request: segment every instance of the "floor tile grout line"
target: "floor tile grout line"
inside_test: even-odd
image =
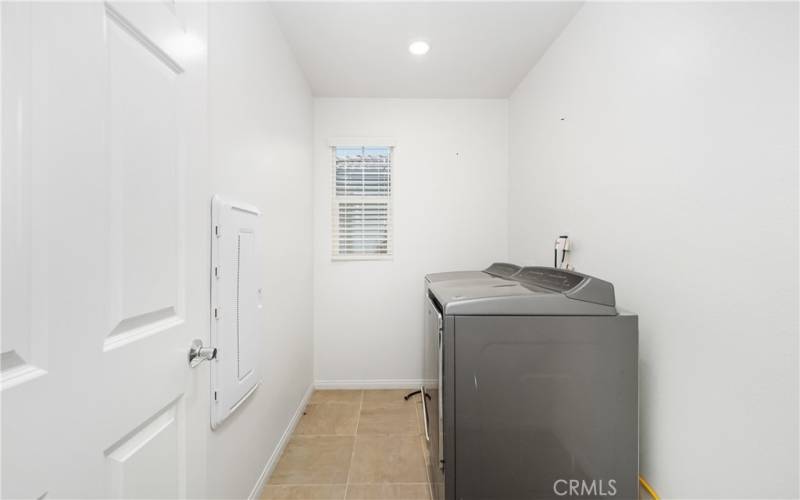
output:
[[[359,427],[364,398],[365,397],[364,390],[361,390],[361,394],[358,413],[356,423],[353,440],[353,448],[351,454],[350,463],[348,468],[348,472],[345,485],[344,497],[343,500],[346,500],[347,498],[350,482],[350,476],[352,471],[354,460],[355,453],[356,449],[356,442],[358,434],[358,427]]]
[[[306,407],[314,405],[322,407],[330,404],[341,405],[358,406],[356,428],[352,436],[353,438],[353,450],[351,453],[350,465],[348,469],[348,476],[344,485],[345,487],[343,500],[346,498],[349,479],[350,469],[352,465],[355,448],[355,436],[357,431],[364,395],[361,389],[358,402],[346,401],[322,401],[314,403],[309,402]],[[348,434],[312,434],[303,435],[309,437],[348,437]],[[299,486],[308,486],[312,483],[295,483]],[[324,483],[327,484],[337,484],[335,483]]]

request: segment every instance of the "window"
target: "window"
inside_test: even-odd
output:
[[[392,255],[392,224],[391,201],[392,147],[378,147],[368,146],[350,147],[334,146],[333,151],[333,232],[332,255],[334,259],[364,259],[387,258]]]

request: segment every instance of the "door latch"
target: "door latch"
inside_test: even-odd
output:
[[[209,361],[217,358],[217,348],[213,347],[204,347],[201,339],[194,339],[191,345],[188,354],[188,360],[190,367],[195,367],[204,361]]]

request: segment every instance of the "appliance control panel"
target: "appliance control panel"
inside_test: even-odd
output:
[[[569,271],[552,268],[540,267],[525,267],[514,276],[515,279],[523,283],[541,287],[551,290],[561,292],[565,292],[574,288],[584,280],[584,276]]]
[[[511,278],[525,285],[560,293],[571,299],[615,307],[615,296],[613,284],[598,278],[572,271],[547,267],[524,267]]]

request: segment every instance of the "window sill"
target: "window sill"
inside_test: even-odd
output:
[[[334,261],[388,261],[393,260],[393,255],[352,255],[348,256],[332,256],[330,260]]]

